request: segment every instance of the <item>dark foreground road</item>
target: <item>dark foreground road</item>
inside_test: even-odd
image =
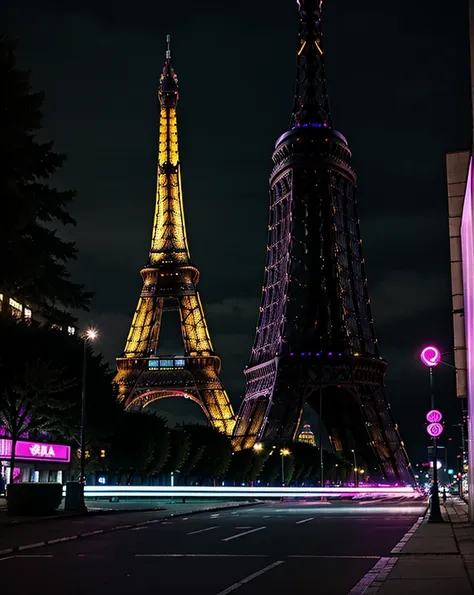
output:
[[[76,541],[44,547],[0,560],[0,580],[6,595],[23,595],[27,593],[39,593],[47,595],[136,595],[148,593],[171,595],[195,593],[199,595],[225,595],[233,592],[237,595],[299,595],[317,593],[328,595],[347,595],[363,576],[383,557],[388,556],[391,550],[424,512],[425,506],[416,503],[402,505],[343,503],[281,503],[180,518],[158,524],[96,536]]]

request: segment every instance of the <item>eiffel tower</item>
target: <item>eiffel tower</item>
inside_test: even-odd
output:
[[[351,153],[346,139],[333,126],[324,72],[322,22],[322,0],[298,0],[300,21],[297,51],[297,82],[290,128],[276,142],[270,179],[270,213],[265,277],[258,325],[249,365],[246,370],[246,391],[235,428],[233,441],[236,448],[249,448],[257,441],[270,442],[295,440],[305,404],[309,404],[320,416],[326,427],[334,450],[355,466],[365,466],[371,475],[404,481],[412,479],[409,462],[383,390],[386,363],[380,356],[369,299],[355,195],[356,177],[350,163]]]
[[[117,359],[117,373],[114,380],[118,386],[119,398],[124,401],[126,407],[145,407],[156,400],[172,397],[189,397],[202,408],[212,427],[231,435],[235,422],[232,406],[219,378],[221,360],[214,352],[198,291],[199,271],[191,260],[186,234],[183,204],[177,125],[178,80],[171,63],[170,39],[167,35],[166,57],[159,84],[160,122],[156,202],[151,247],[147,264],[141,271],[143,286],[122,356]],[[160,332],[163,313],[179,311],[184,354],[159,355]]]

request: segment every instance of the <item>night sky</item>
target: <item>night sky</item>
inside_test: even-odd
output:
[[[212,1],[100,1],[6,0],[8,33],[19,38],[18,55],[20,66],[32,69],[34,86],[46,92],[44,140],[54,139],[56,149],[68,154],[68,164],[56,178],[57,185],[77,189],[78,197],[73,210],[79,224],[62,235],[77,242],[81,257],[73,267],[74,277],[96,292],[92,312],[80,318],[82,323],[94,323],[101,331],[100,349],[111,363],[121,353],[141,286],[139,270],[145,264],[150,242],[155,193],[158,111],[157,88],[164,57],[166,33],[172,35],[172,55],[180,86],[179,125],[185,211],[192,258],[201,272],[200,290],[215,350],[223,359],[222,379],[236,407],[244,390],[243,368],[247,364],[257,320],[266,251],[269,177],[274,141],[289,127],[295,74],[295,55],[298,18],[295,0],[242,0],[232,3]],[[325,47],[327,76],[335,126],[348,138],[358,179],[358,197],[370,294],[382,355],[388,360],[387,393],[412,458],[427,456],[424,414],[429,405],[428,372],[418,361],[418,349],[428,342],[436,342],[444,352],[452,351],[452,336],[445,152],[469,149],[471,141],[471,114],[469,85],[467,1],[416,0],[381,1],[325,0]],[[446,438],[452,436],[453,453],[459,442],[459,429],[448,427],[459,421],[460,405],[456,400],[452,369],[443,366],[436,371],[439,408],[446,412]],[[174,421],[178,413],[189,419],[201,413],[190,401],[166,401],[159,407]]]

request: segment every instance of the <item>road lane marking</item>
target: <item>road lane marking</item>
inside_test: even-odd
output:
[[[246,529],[251,529],[251,526],[236,526],[235,529],[243,530]]]
[[[189,517],[185,517],[185,518],[180,519],[183,521],[189,520],[188,519]]]
[[[187,533],[187,535],[192,535],[210,531],[218,528],[218,526],[214,526],[194,531]]]
[[[15,556],[8,556],[6,557],[0,558],[0,562],[3,561],[10,559],[15,558]]]
[[[210,518],[216,518],[220,516],[219,513],[215,513],[217,514],[212,514],[211,513]]]
[[[297,521],[296,524],[300,524],[308,522],[314,520],[314,517],[309,517],[311,518],[307,518],[302,520]]]
[[[130,529],[133,531],[138,531],[148,529],[148,527],[144,526],[140,526],[142,527],[137,527]]]
[[[186,554],[178,553],[176,554],[135,554],[134,557],[141,557],[145,558],[152,557],[165,558],[169,557],[176,558],[184,557],[207,558],[266,558],[270,557],[269,555],[257,554],[217,554],[219,553],[211,554]]]
[[[13,557],[20,558],[52,558],[55,556],[51,554],[50,555],[30,554],[17,554],[17,555]]]
[[[372,555],[289,555],[288,558],[305,558],[328,559],[371,559],[380,560],[382,556]]]
[[[258,577],[284,563],[285,561],[279,560],[250,575],[239,581],[231,585],[227,588],[219,592],[217,595],[226,595]]]
[[[398,560],[398,558],[382,557],[372,568],[351,590],[348,595],[364,595],[368,590],[374,581],[381,579],[384,580],[391,571]]]
[[[377,499],[375,500],[365,501],[361,501],[360,500],[359,505],[371,505],[375,503],[383,502],[385,500],[383,499]]]
[[[270,518],[270,515],[266,515],[264,516],[262,517],[264,518]]]
[[[260,531],[266,528],[267,527],[263,526],[261,527],[255,528],[229,537],[221,540],[226,542],[252,533]]]

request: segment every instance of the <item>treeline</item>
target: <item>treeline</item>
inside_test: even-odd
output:
[[[320,454],[317,448],[307,444],[296,442],[283,445],[260,445],[260,449],[249,449],[241,451],[233,451],[231,439],[211,427],[197,424],[182,425],[175,428],[167,428],[164,418],[142,412],[124,412],[120,426],[107,444],[98,445],[87,453],[89,479],[96,482],[101,475],[109,484],[170,485],[172,473],[174,485],[251,485],[255,483],[262,485],[317,485],[320,480]],[[350,466],[346,466],[330,453],[324,453],[324,481],[345,481],[350,473]]]
[[[167,485],[173,472],[175,485],[204,485],[222,481],[238,485],[260,481],[264,485],[297,483],[316,484],[319,480],[320,466],[319,449],[303,443],[260,445],[260,448],[234,452],[229,438],[211,427],[195,424],[168,429],[165,419],[145,410],[140,412],[126,411],[117,399],[111,372],[99,353],[95,355],[89,346],[87,353],[86,416],[86,471],[90,477],[106,474],[108,482],[120,484],[159,482]],[[71,479],[79,479],[81,400],[83,355],[83,340],[61,331],[41,326],[32,321],[28,324],[6,315],[0,315],[0,423],[5,435],[15,441],[22,439],[69,444],[72,448]],[[324,480],[340,481],[346,479],[347,470],[343,462],[330,453],[324,452]],[[283,467],[281,452],[285,452]]]

